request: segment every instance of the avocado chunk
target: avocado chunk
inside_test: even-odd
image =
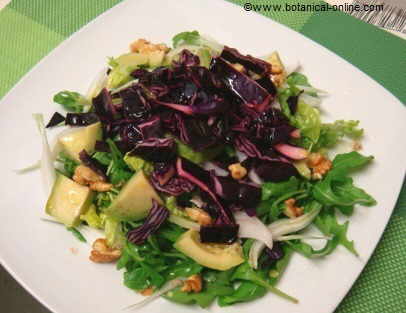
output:
[[[98,122],[79,129],[59,138],[59,143],[62,147],[65,152],[73,159],[80,162],[79,155],[80,152],[85,149],[90,154],[94,152],[95,145],[97,140],[101,140],[102,134],[101,124],[102,123]]]
[[[155,199],[158,203],[162,204],[162,201],[154,189],[149,182],[142,170],[133,175],[131,179],[127,182],[109,208],[106,209],[105,213],[114,217],[120,220],[139,220],[146,217],[152,205],[152,199]]]
[[[58,175],[49,198],[46,205],[46,213],[54,217],[58,221],[64,224],[68,227],[72,227],[77,226],[80,222],[80,216],[85,213],[91,204],[93,199],[93,192],[87,187],[79,184],[63,175]]]
[[[183,253],[202,265],[212,269],[225,271],[244,262],[241,244],[237,243],[229,245],[225,244],[211,244],[201,243],[199,232],[192,230],[190,230],[181,235],[174,245],[176,249]]]

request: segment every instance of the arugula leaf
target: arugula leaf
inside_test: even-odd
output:
[[[105,166],[108,166],[112,160],[112,157],[110,153],[108,152],[98,152],[100,151],[96,152],[92,155],[92,158],[96,160],[100,163]]]
[[[197,274],[201,272],[203,268],[201,265],[189,259],[186,259],[188,260],[179,263],[172,266],[165,272],[165,276],[166,276],[168,280],[170,280],[181,277],[189,277],[189,276]]]
[[[284,182],[275,183],[273,182],[267,182],[263,184],[262,185],[262,200],[267,200],[271,198],[272,197],[278,197],[286,193],[294,191],[298,189],[299,187],[299,180],[295,177],[291,177],[290,179]]]
[[[246,281],[240,284],[237,288],[232,295],[224,296],[220,297],[218,301],[219,306],[223,307],[226,306],[241,302],[246,302],[254,300],[264,296],[267,292],[267,289],[254,283]]]
[[[117,147],[113,140],[112,141],[109,137],[106,141],[110,148],[111,152],[112,160],[109,165],[107,172],[108,177],[109,176],[110,180],[113,185],[120,185],[126,182],[132,177],[133,173],[128,167],[123,158],[123,156],[120,151]]]
[[[70,112],[80,113],[84,111],[84,106],[89,104],[88,100],[83,96],[79,93],[65,90],[58,93],[53,97],[53,101],[57,103],[63,105],[64,109]]]
[[[313,148],[314,151],[320,150],[322,148],[331,148],[335,146],[339,141],[341,139],[346,136],[352,139],[358,139],[362,137],[363,133],[363,129],[358,128],[359,121],[349,120],[348,121],[342,120],[338,120],[333,123],[329,123],[323,124],[321,126],[320,132],[320,136],[317,142]]]
[[[184,44],[193,45],[198,45],[200,42],[200,35],[198,31],[192,31],[190,32],[182,32],[176,35],[172,38],[173,47],[175,48],[179,46]]]
[[[63,174],[71,179],[74,174],[74,172],[79,163],[72,159],[65,153],[64,152],[60,152],[56,160],[58,162],[62,163],[64,171]]]
[[[352,213],[355,204],[360,204],[368,206],[375,205],[376,203],[375,199],[363,190],[353,185],[353,180],[348,176],[351,171],[362,167],[369,163],[374,158],[364,156],[354,151],[349,153],[337,155],[333,162],[333,167],[324,178],[324,179],[314,185],[313,192],[314,198],[322,204],[328,206],[334,206],[341,210],[342,213],[348,215]]]
[[[299,301],[293,297],[288,295],[272,285],[267,279],[264,273],[260,271],[256,271],[251,268],[247,262],[246,262],[237,267],[237,268],[231,279],[234,280],[238,280],[249,281],[254,283],[265,288],[269,291],[290,301],[295,303]]]
[[[73,227],[67,227],[66,229],[72,233],[79,241],[83,242],[87,242],[86,238],[75,228]]]

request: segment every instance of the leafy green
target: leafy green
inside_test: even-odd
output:
[[[204,282],[202,291],[198,293],[189,293],[183,292],[178,288],[174,290],[167,293],[164,297],[169,300],[175,302],[185,304],[191,304],[195,303],[201,307],[204,308],[208,307],[218,296],[224,296],[232,294],[235,291],[231,284],[230,277],[232,274],[233,270],[225,271],[223,272],[211,270],[205,270],[203,273],[203,282]]]
[[[64,172],[63,170],[62,174],[70,178],[74,175],[74,172],[79,163],[69,157],[66,153],[62,152],[60,152],[56,160],[58,162],[62,163]]]
[[[171,214],[182,217],[188,218],[188,216],[183,210],[179,209],[178,204],[177,206],[177,201],[176,197],[172,196],[170,196],[165,199],[165,207],[169,210]]]
[[[198,31],[192,31],[190,32],[182,32],[176,35],[172,38],[173,47],[175,48],[181,45],[187,44],[190,45],[199,45],[200,43],[200,35]]]
[[[133,173],[125,162],[122,154],[117,147],[114,142],[114,141],[109,138],[106,141],[110,148],[111,152],[112,160],[109,165],[107,172],[108,177],[109,176],[110,180],[113,185],[121,185],[127,181],[132,177]]]
[[[87,242],[86,238],[75,228],[73,227],[67,227],[66,229],[72,233],[79,241],[83,242]]]
[[[300,73],[296,72],[294,72],[290,74],[289,75],[287,78],[287,84],[291,86],[301,85],[302,86],[311,86],[309,83],[308,78],[304,75]]]
[[[335,146],[339,141],[341,139],[346,136],[352,139],[358,139],[362,137],[363,133],[363,129],[358,128],[359,121],[350,120],[346,121],[342,120],[338,120],[333,123],[329,123],[323,124],[321,126],[320,132],[320,136],[316,144],[312,149],[316,151],[322,148],[331,148]]]
[[[145,171],[143,172],[148,175],[152,173],[153,169],[153,164],[139,157],[130,155],[128,152],[124,157],[124,161],[128,166],[130,168],[137,173],[140,169],[141,170]]]
[[[296,127],[300,129],[301,135],[311,140],[312,143],[316,143],[318,140],[320,135],[321,125],[320,114],[319,110],[308,104],[300,100],[298,103],[297,111],[291,119],[291,123]]]
[[[372,156],[368,157],[362,155],[354,151],[353,152],[337,155],[333,162],[333,167],[323,179],[314,185],[313,192],[314,198],[322,204],[328,206],[333,206],[341,210],[341,212],[348,215],[352,213],[353,208],[355,204],[360,204],[368,206],[376,204],[376,201],[368,194],[364,190],[354,186],[352,178],[348,177],[351,171],[353,171],[362,167],[369,163],[373,158]]]
[[[89,104],[88,100],[83,96],[79,93],[65,90],[58,93],[53,97],[53,101],[57,103],[62,105],[64,109],[70,112],[73,112],[80,113],[84,111],[84,106]]]
[[[224,149],[221,146],[208,149],[206,149],[203,151],[196,151],[194,150],[189,146],[183,143],[177,139],[175,139],[175,140],[177,144],[177,151],[178,155],[189,160],[190,161],[197,164],[200,164],[210,160],[217,156]]]
[[[219,298],[218,302],[221,307],[226,306],[241,302],[246,302],[254,300],[264,296],[267,292],[267,289],[263,287],[249,281],[245,281],[240,284],[231,295],[223,296]]]
[[[262,185],[262,200],[267,200],[271,198],[272,197],[278,197],[288,192],[296,191],[299,187],[299,180],[295,177],[291,177],[290,179],[284,182],[274,183],[276,182],[267,182],[263,184]]]
[[[108,208],[117,196],[118,192],[117,190],[113,189],[113,190],[106,192],[98,192],[96,195],[95,199],[95,203],[98,208],[102,210]]]
[[[124,245],[125,239],[125,235],[122,229],[122,227],[120,221],[119,221],[114,218],[110,216],[106,216],[104,220],[104,227],[107,243],[109,247],[120,248]]]
[[[299,301],[293,297],[286,294],[277,288],[272,285],[267,279],[266,274],[262,271],[256,271],[250,267],[250,265],[246,262],[238,266],[231,279],[234,280],[238,280],[249,281],[254,283],[265,288],[269,291],[290,301],[296,303]]]
[[[92,156],[92,158],[96,160],[100,163],[105,166],[107,166],[111,163],[112,159],[111,153],[107,152],[95,152]]]
[[[103,220],[97,212],[96,206],[95,205],[91,205],[85,214],[82,214],[80,217],[81,220],[86,222],[90,227],[94,228],[99,229],[103,228]]]

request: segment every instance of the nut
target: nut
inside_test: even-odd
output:
[[[79,165],[75,170],[73,178],[74,181],[82,185],[89,186],[91,190],[102,192],[108,191],[113,187],[112,184],[106,183],[104,180],[104,178],[88,167],[83,165]]]
[[[362,147],[361,143],[357,141],[353,141],[352,146],[353,151],[358,151],[362,149]]]
[[[153,294],[154,290],[154,288],[153,287],[149,287],[145,289],[140,292],[141,295],[146,296],[151,296]]]
[[[231,164],[228,168],[231,174],[232,178],[239,180],[246,176],[247,172],[246,168],[244,167],[239,163],[233,163],[235,164]]]
[[[267,59],[267,60],[271,65],[271,79],[273,83],[274,83],[276,87],[281,87],[282,85],[285,81],[287,77],[287,74],[283,64],[277,52],[273,52]]]
[[[191,219],[195,221],[201,225],[208,225],[212,224],[212,219],[210,215],[202,209],[193,207],[194,208],[185,208],[185,211],[186,213]]]
[[[315,179],[321,179],[332,167],[332,163],[328,158],[323,155],[319,153],[310,153],[307,159],[307,164],[312,171],[312,178]]]
[[[109,183],[103,182],[98,181],[98,182],[89,183],[91,184],[89,186],[91,190],[101,192],[106,192],[112,189],[113,185]]]
[[[285,208],[283,213],[290,218],[295,218],[300,216],[303,215],[304,211],[305,210],[301,207],[294,206],[296,201],[294,198],[289,198],[291,199],[285,200]]]
[[[151,52],[160,51],[166,52],[170,49],[164,44],[153,44],[148,41],[144,39],[139,39],[132,43],[131,42],[130,48],[131,52],[140,53],[147,53]]]
[[[202,280],[200,275],[193,275],[184,281],[184,284],[182,288],[181,287],[181,291],[186,292],[193,292],[197,293],[201,291],[202,287]]]
[[[99,238],[92,245],[93,249],[89,258],[92,261],[96,263],[109,263],[114,262],[119,259],[121,255],[121,251],[118,249],[113,249],[108,247],[106,239],[100,238]]]

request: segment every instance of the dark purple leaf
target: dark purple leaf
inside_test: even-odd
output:
[[[251,78],[235,69],[219,56],[218,58],[213,58],[209,69],[220,77],[231,93],[243,101],[247,107],[255,109],[258,112],[262,112],[269,108],[270,104],[274,97],[270,94],[267,91]]]
[[[231,244],[236,241],[238,237],[238,233],[239,225],[233,224],[235,225],[221,225],[205,226],[201,226],[200,231],[200,236],[201,242],[206,243],[214,243]]]
[[[224,59],[231,63],[238,63],[242,65],[247,69],[261,76],[266,75],[264,74],[270,73],[271,69],[271,65],[267,62],[263,60],[247,55],[246,56],[239,53],[237,49],[225,46],[220,56]]]
[[[176,170],[174,165],[173,164],[160,162],[161,163],[155,163],[154,166],[154,170],[153,175],[161,186],[165,185],[176,173]]]
[[[50,128],[58,125],[65,121],[65,117],[59,113],[57,112],[55,112],[46,126],[46,128]]]
[[[273,161],[271,162],[260,162],[260,164],[255,167],[255,171],[258,176],[263,180],[267,182],[278,182],[287,180],[293,176],[300,176],[297,170],[292,164],[280,161]]]
[[[168,162],[172,160],[176,157],[176,146],[173,138],[149,138],[151,139],[144,140],[140,142],[131,150],[130,155],[134,155],[139,156],[144,159],[153,162]]]
[[[99,121],[97,114],[89,112],[90,113],[67,113],[66,119],[65,120],[65,124],[71,126],[87,126],[95,123]]]
[[[291,113],[291,114],[295,114],[297,110],[298,102],[299,95],[295,96],[290,96],[287,100],[288,106]]]
[[[147,139],[155,137],[162,137],[162,131],[160,118],[158,116],[154,116],[149,120],[145,122],[138,124],[138,128],[140,131],[144,140]]]
[[[106,167],[104,166],[98,161],[90,157],[86,150],[82,150],[79,154],[79,158],[84,165],[90,168],[100,176],[102,177],[104,181],[108,180],[106,173]]]
[[[191,192],[195,189],[195,185],[189,181],[184,178],[176,176],[175,176],[171,178],[164,184],[160,184],[157,178],[153,173],[151,178],[151,182],[156,190],[169,194],[169,195],[178,196],[182,195],[182,194]]]
[[[158,230],[161,225],[165,222],[169,215],[169,211],[164,207],[160,205],[154,200],[152,200],[152,207],[143,225],[140,226],[132,230],[127,233],[127,237],[128,241],[134,244],[139,245],[143,244],[147,238]]]
[[[113,104],[111,95],[105,87],[99,94],[97,97],[93,98],[93,106],[98,117],[103,121],[111,121],[116,113],[116,110]]]
[[[119,92],[122,99],[123,114],[125,118],[134,120],[139,122],[145,120],[150,116],[151,106],[148,98],[141,86],[137,85],[134,85]]]
[[[121,140],[127,144],[128,145],[132,147],[143,140],[143,137],[141,132],[139,128],[136,123],[130,123],[128,124],[124,124],[121,128],[120,132]]]
[[[186,67],[195,66],[199,66],[200,64],[200,60],[198,56],[193,54],[189,51],[185,49],[180,52],[178,61],[174,61],[173,64],[175,66],[182,66]]]
[[[283,249],[279,243],[275,242],[272,249],[266,248],[264,251],[270,260],[276,261],[282,258],[284,255]]]

